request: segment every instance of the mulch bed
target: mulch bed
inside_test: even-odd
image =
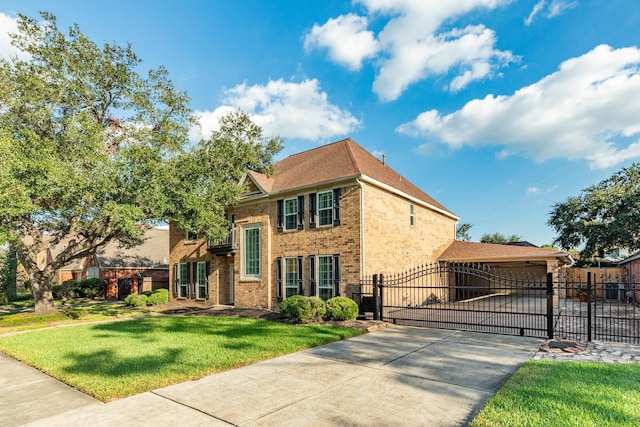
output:
[[[196,305],[192,302],[172,301],[165,305],[157,307],[157,311],[162,314],[171,315],[208,316],[219,316],[261,319],[285,323],[295,323],[288,319],[281,318],[279,313],[273,311],[253,308],[231,307],[216,307]],[[341,326],[360,330],[366,332],[372,332],[387,326],[387,323],[378,320],[360,319],[343,321],[321,320],[310,324],[337,326]]]

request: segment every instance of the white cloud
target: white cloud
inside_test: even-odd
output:
[[[537,194],[541,192],[541,190],[537,187],[531,187],[527,189],[526,193],[529,194]]]
[[[398,126],[397,132],[430,139],[427,145],[437,141],[455,149],[464,146],[497,146],[503,148],[496,154],[502,158],[522,152],[539,162],[552,158],[586,159],[592,168],[608,168],[630,159],[640,158],[640,49],[635,47],[614,49],[606,45],[600,45],[584,55],[564,61],[556,72],[529,86],[521,88],[512,95],[492,95],[470,101],[460,110],[444,115],[436,110],[424,111],[414,121]]]
[[[239,109],[249,114],[254,122],[263,128],[266,135],[278,135],[285,138],[298,138],[316,141],[346,135],[361,126],[361,122],[350,113],[330,103],[326,93],[322,92],[316,79],[306,80],[300,83],[286,82],[281,79],[275,81],[271,80],[265,85],[252,85],[241,84],[225,91],[224,104],[212,112],[197,112],[201,124],[203,137],[208,138],[217,127],[218,118],[230,110]],[[197,130],[192,130],[191,139],[199,135]]]
[[[365,30],[368,24],[367,18],[351,14],[340,16],[334,19],[329,19],[324,25],[320,26],[316,24],[311,31],[305,38],[304,48],[308,51],[316,47],[328,48],[329,52],[329,56],[333,61],[345,66],[352,71],[356,71],[360,69],[362,65],[362,61],[375,55],[378,50],[378,42],[375,40],[373,32]]]
[[[574,0],[551,0],[548,4],[546,0],[540,0],[534,7],[531,13],[525,20],[525,25],[529,26],[537,15],[542,15],[548,18],[552,18],[562,14],[566,10],[576,7],[579,3]]]
[[[383,29],[374,37],[374,32],[364,30],[370,19],[350,14],[331,19],[321,26],[316,25],[306,37],[305,46],[308,50],[316,46],[328,48],[330,59],[353,70],[360,69],[363,59],[375,56],[373,61],[378,69],[372,89],[382,101],[396,100],[410,85],[433,76],[451,75],[451,80],[447,87],[450,91],[459,91],[473,81],[491,77],[495,69],[517,59],[510,52],[497,50],[495,32],[482,25],[469,25],[463,28],[454,27],[455,20],[479,8],[494,9],[512,0],[471,0],[428,2],[421,0],[356,0],[366,6],[368,17],[389,19]]]
[[[9,36],[10,33],[16,33],[18,29],[17,26],[17,20],[5,14],[0,13],[0,57],[7,59],[12,55],[19,55],[23,52],[11,45],[11,40]]]

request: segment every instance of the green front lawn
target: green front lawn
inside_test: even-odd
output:
[[[360,331],[338,327],[292,325],[256,319],[199,316],[195,317],[171,316],[138,319],[106,323],[81,325],[0,337],[0,350],[17,359],[21,360],[78,389],[103,401],[117,399],[185,381],[199,378],[210,374],[358,335]]]
[[[67,306],[57,305],[58,312],[40,315],[33,312],[11,313],[0,313],[0,335],[8,333],[30,330],[62,325],[81,323],[91,321],[109,320],[116,318],[139,317],[154,313],[148,309],[127,307],[121,303],[87,303],[87,305],[73,305]]]
[[[640,426],[640,364],[613,364],[559,361],[529,361],[524,364],[507,382],[501,390],[492,398],[481,412],[471,423],[472,427],[498,426],[537,427],[547,426],[551,427],[574,426],[578,427],[601,426]]]

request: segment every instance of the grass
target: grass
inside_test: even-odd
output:
[[[0,337],[0,350],[17,359],[23,361],[76,388],[105,402],[177,383],[202,377],[210,374],[357,335],[360,331],[338,327],[293,325],[248,318],[167,316],[78,326]]]
[[[6,313],[0,314],[0,335],[3,334],[43,328],[54,326],[80,323],[90,321],[108,320],[109,319],[142,316],[149,314],[150,310],[140,309],[133,309],[125,306],[121,303],[113,304],[99,304],[94,304],[70,306],[66,307],[62,306],[57,306],[59,312],[40,315],[32,312],[12,313]]]
[[[524,427],[528,426],[545,427],[578,426],[582,427],[597,426],[640,426],[640,364],[612,364],[585,362],[551,361],[528,361],[514,374],[471,423],[471,427],[498,426],[513,426]]]

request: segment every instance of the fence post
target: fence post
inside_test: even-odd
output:
[[[374,274],[372,278],[372,288],[373,286],[372,293],[373,315],[373,319],[375,320],[379,320],[378,315],[378,275]]]
[[[383,298],[384,278],[383,274],[379,274],[379,284],[378,282],[379,289],[379,320],[384,320],[383,317],[383,303],[384,305]]]
[[[553,285],[553,273],[549,272],[547,275],[547,287],[546,291],[547,307],[547,333],[548,339],[553,339],[554,337],[553,323],[554,319],[553,306],[553,296],[554,292]]]
[[[592,323],[591,302],[592,285],[591,280],[591,272],[588,272],[587,275],[587,341],[590,342],[592,341]]]

